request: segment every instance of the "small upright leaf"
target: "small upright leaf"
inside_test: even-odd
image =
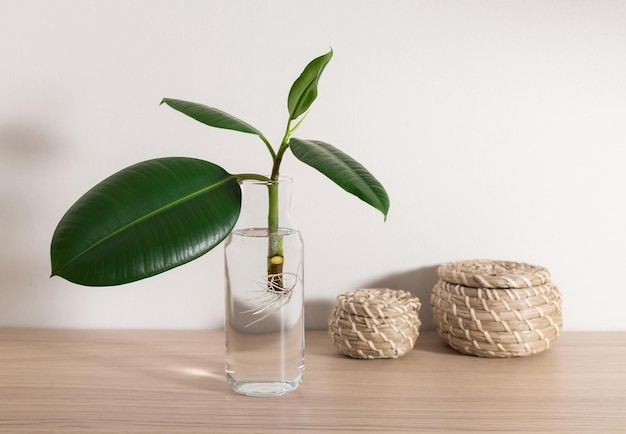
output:
[[[260,137],[264,136],[259,130],[247,123],[229,114],[218,109],[197,103],[174,99],[164,98],[160,104],[164,103],[176,110],[202,123],[213,127],[237,131],[247,133],[254,134]]]
[[[317,96],[317,88],[320,76],[333,55],[333,50],[311,61],[305,68],[301,74],[291,87],[288,98],[288,108],[290,116],[290,120],[296,119],[308,110]]]
[[[389,206],[389,198],[384,188],[369,171],[351,157],[329,144],[320,141],[306,140],[291,138],[289,144],[293,153],[298,159],[321,172],[338,185],[348,192],[353,194],[380,211],[387,217]]]
[[[170,157],[141,162],[115,173],[88,191],[65,214],[55,230],[51,244],[52,275],[57,275],[75,283],[91,286],[117,285],[134,281],[158,274],[197,258],[222,242],[230,233],[238,218],[241,206],[241,193],[237,178],[213,163],[192,158]]]

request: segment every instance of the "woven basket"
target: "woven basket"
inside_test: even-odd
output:
[[[341,354],[360,359],[395,358],[402,356],[412,349],[418,337],[420,322],[418,316],[421,305],[418,298],[405,291],[382,288],[374,289],[360,289],[340,294],[337,298],[337,304],[329,320],[329,331],[333,342]]]
[[[559,336],[562,327],[561,296],[557,288],[552,284],[548,270],[542,267],[517,262],[482,260],[472,260],[442,264],[438,270],[439,280],[433,289],[431,299],[436,326],[442,340],[461,353],[485,357],[514,357],[535,354],[546,350]]]

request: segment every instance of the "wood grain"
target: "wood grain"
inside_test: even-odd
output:
[[[443,345],[432,331],[423,333],[410,353],[396,360],[357,360],[340,356],[324,331],[307,332],[306,370],[304,384],[293,394],[277,398],[250,398],[234,394],[226,384],[223,372],[223,331],[117,331],[0,329],[0,432],[58,433],[121,432],[146,432],[155,433],[198,432],[239,433],[292,432],[533,432],[622,432],[626,426],[626,332],[568,332],[549,351],[533,356],[511,359],[484,359],[461,355]]]

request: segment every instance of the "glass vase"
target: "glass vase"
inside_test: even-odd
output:
[[[304,368],[303,253],[302,238],[289,213],[292,183],[288,177],[275,182],[245,181],[241,182],[242,196],[242,207],[239,221],[225,243],[225,277],[226,285],[225,346],[226,378],[234,391],[248,396],[274,396],[283,395],[294,390],[301,384]]]

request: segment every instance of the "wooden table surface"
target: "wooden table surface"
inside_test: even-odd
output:
[[[311,432],[564,432],[626,432],[626,332],[568,332],[548,351],[538,355],[512,359],[485,359],[461,355],[442,344],[434,332],[422,332],[414,349],[402,358],[394,360],[353,360],[339,355],[324,331],[307,332],[306,374],[303,385],[291,395],[275,398],[251,398],[234,394],[226,384],[223,371],[223,331],[117,331],[0,329],[0,432],[64,433],[87,432],[147,432],[151,433],[204,432],[230,433]]]

